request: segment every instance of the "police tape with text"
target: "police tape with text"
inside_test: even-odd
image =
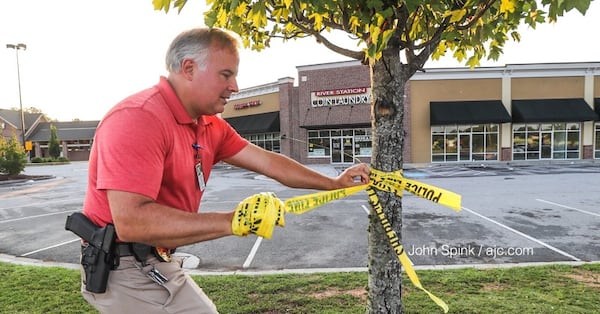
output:
[[[374,189],[377,189],[395,194],[401,197],[404,190],[420,197],[451,208],[457,211],[461,211],[461,196],[453,192],[402,177],[401,170],[393,172],[384,172],[371,168],[370,183],[363,185],[347,188],[304,195],[291,198],[283,202],[270,192],[260,193],[250,197],[241,202],[238,206],[232,226],[235,234],[244,235],[251,233],[270,239],[275,225],[284,226],[284,211],[296,214],[302,214],[326,203],[349,196],[363,190],[367,191],[369,202],[377,215],[387,236],[390,243],[413,285],[425,292],[431,299],[447,313],[449,309],[446,303],[425,289],[420,282],[410,260],[385,214]],[[257,217],[249,217],[253,213],[258,213]]]

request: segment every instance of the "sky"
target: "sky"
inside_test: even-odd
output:
[[[206,8],[204,0],[190,0],[180,15],[174,9],[168,13],[154,11],[151,0],[0,0],[0,109],[19,108],[19,97],[16,50],[5,48],[7,44],[25,43],[28,49],[18,51],[22,103],[24,108],[36,107],[53,119],[61,121],[82,120],[100,120],[111,107],[128,95],[156,84],[161,75],[165,75],[164,54],[172,39],[183,30],[203,26],[203,13]],[[600,44],[597,33],[600,29],[600,1],[593,1],[585,17],[574,11],[559,19],[557,23],[540,25],[534,30],[527,27],[521,27],[522,42],[510,42],[505,46],[504,53],[498,61],[482,61],[480,66],[503,66],[507,64],[572,62],[600,62]],[[311,37],[295,41],[273,40],[271,47],[259,52],[244,49],[241,53],[238,81],[240,89],[276,82],[279,78],[290,77],[297,79],[297,66],[350,60],[316,43]],[[465,67],[449,57],[437,62],[428,61],[424,68],[449,67]]]

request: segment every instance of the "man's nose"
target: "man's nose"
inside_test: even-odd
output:
[[[232,78],[228,88],[230,92],[237,93],[239,90],[237,80],[234,78]]]

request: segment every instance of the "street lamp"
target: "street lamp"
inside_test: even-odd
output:
[[[20,75],[19,62],[19,50],[26,50],[27,47],[26,44],[20,43],[16,44],[6,44],[6,48],[9,49],[15,49],[17,66],[18,89],[19,93],[20,114],[21,116],[22,142],[22,144],[25,148],[25,124],[23,108],[22,104],[21,89]]]

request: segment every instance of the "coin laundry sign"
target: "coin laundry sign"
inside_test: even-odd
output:
[[[312,107],[321,107],[345,105],[366,104],[371,104],[371,87],[358,87],[356,88],[351,88],[331,90],[317,91],[311,93],[311,103]]]

